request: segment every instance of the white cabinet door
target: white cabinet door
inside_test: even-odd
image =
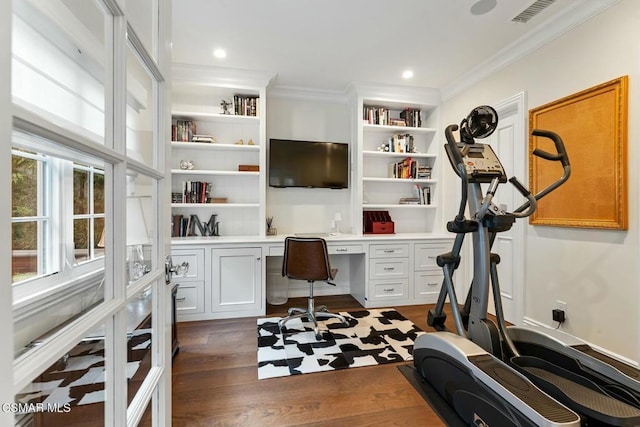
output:
[[[212,275],[212,312],[233,312],[233,318],[237,315],[246,316],[263,314],[264,306],[262,287],[262,252],[261,248],[248,247],[242,248],[212,249]]]

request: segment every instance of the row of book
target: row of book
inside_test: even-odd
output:
[[[407,126],[412,127],[421,127],[422,123],[421,110],[412,108],[407,108],[400,112],[400,118],[404,120]]]
[[[420,165],[418,161],[410,157],[407,157],[401,161],[392,163],[389,164],[388,178],[407,179],[431,179],[432,168],[427,165]]]
[[[209,203],[212,186],[212,182],[196,181],[185,181],[183,185],[183,189],[182,193],[172,193],[172,203]]]
[[[416,152],[416,148],[414,142],[414,137],[410,134],[394,134],[387,142],[384,147],[384,151],[392,152],[407,153],[412,153]]]
[[[421,110],[413,108],[406,108],[399,113],[399,117],[393,117],[390,109],[386,107],[365,105],[363,108],[363,120],[370,124],[397,126],[421,127],[422,122],[421,117]]]
[[[428,186],[421,186],[417,184],[414,187],[414,197],[405,197],[400,199],[398,203],[402,204],[431,205],[431,188]]]
[[[254,116],[253,117],[259,116],[259,97],[252,95],[233,95],[233,103],[234,115]]]
[[[191,142],[196,134],[196,123],[191,120],[176,120],[176,124],[172,126],[172,141],[185,142]]]

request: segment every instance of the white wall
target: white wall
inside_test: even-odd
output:
[[[336,142],[349,143],[352,150],[350,124],[351,110],[346,102],[335,101],[309,100],[280,97],[267,97],[267,138]],[[350,189],[288,188],[275,188],[267,187],[267,199],[266,214],[274,217],[274,224],[279,234],[286,234],[312,232],[330,232],[332,220],[336,212],[340,212],[343,218],[340,231],[347,234],[350,230],[351,219],[350,196],[354,184],[350,183]]]
[[[524,319],[556,327],[550,316],[556,300],[567,301],[567,322],[562,326],[565,331],[632,361],[640,360],[639,293],[640,262],[638,210],[640,151],[637,146],[640,135],[639,115],[640,39],[640,8],[635,0],[623,0],[599,15],[451,99],[443,103],[443,126],[461,121],[475,105],[493,104],[524,90],[527,95],[527,110],[624,75],[629,75],[628,180],[629,202],[629,230],[620,231],[534,226],[527,226],[527,244]],[[455,191],[458,185],[453,174],[446,173],[447,187]],[[447,218],[457,207],[447,202]]]

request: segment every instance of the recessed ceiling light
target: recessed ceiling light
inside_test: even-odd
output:
[[[413,71],[409,70],[407,70],[402,73],[402,77],[405,79],[409,79],[413,77],[414,74]]]
[[[218,48],[213,51],[213,55],[217,58],[221,59],[226,58],[226,54],[227,55],[225,50]]]
[[[497,0],[479,0],[473,4],[470,9],[471,14],[476,15],[482,15],[487,13],[493,10],[497,4]]]

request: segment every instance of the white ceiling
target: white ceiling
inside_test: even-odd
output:
[[[532,4],[535,0],[497,0],[497,5],[491,12],[481,15],[472,15],[469,10],[476,0],[314,0],[173,0],[173,62],[261,71],[276,74],[273,85],[282,88],[303,88],[326,91],[343,91],[351,82],[395,84],[436,88],[447,90],[479,77],[492,69],[534,49],[612,5],[618,0],[558,0],[525,24],[511,22],[513,18]],[[216,59],[212,53],[215,48],[224,48],[228,53],[226,59]],[[409,68],[415,73],[411,80],[403,80],[400,73]]]

